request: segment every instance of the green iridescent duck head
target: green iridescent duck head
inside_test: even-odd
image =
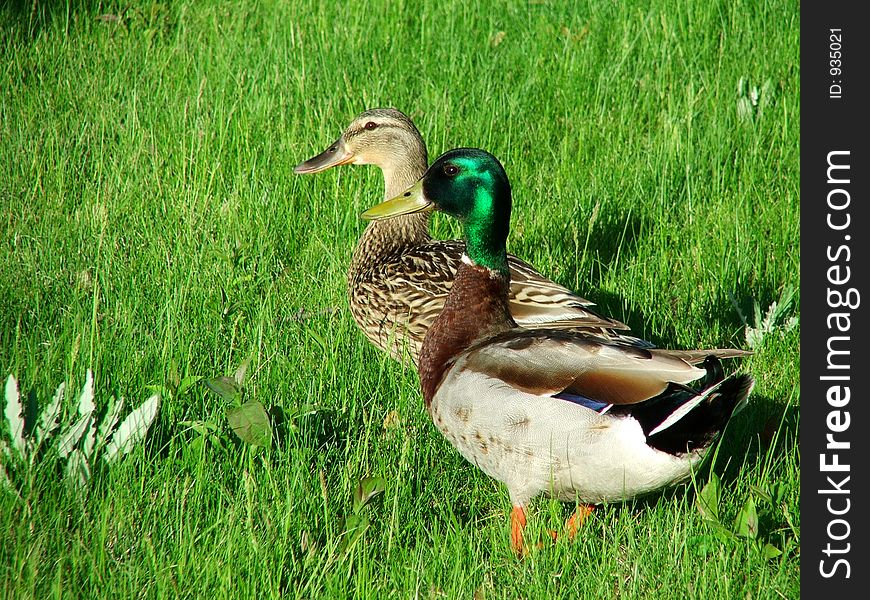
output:
[[[372,208],[362,214],[362,218],[369,220],[378,220],[400,215],[437,210],[457,218],[463,226],[463,236],[466,242],[466,253],[472,263],[508,273],[505,245],[508,233],[511,209],[511,190],[509,180],[500,162],[492,154],[478,149],[462,148],[448,151],[436,160],[417,183],[403,193]]]

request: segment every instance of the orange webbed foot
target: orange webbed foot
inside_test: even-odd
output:
[[[511,546],[515,553],[521,558],[525,557],[526,551],[523,539],[523,531],[527,522],[526,507],[514,505],[511,514]]]

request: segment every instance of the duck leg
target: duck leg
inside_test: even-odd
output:
[[[565,527],[566,533],[569,539],[573,539],[575,536],[579,528],[591,514],[595,509],[594,505],[578,504],[576,507],[575,512],[566,520]]]
[[[511,547],[520,557],[524,556],[525,550],[523,540],[523,531],[527,522],[526,510],[524,506],[520,505],[514,505],[511,512]]]
[[[565,521],[565,534],[569,540],[573,540],[580,526],[584,523],[586,519],[595,509],[594,505],[578,504],[573,514]],[[551,530],[547,530],[554,543],[558,540],[559,535],[557,531]]]

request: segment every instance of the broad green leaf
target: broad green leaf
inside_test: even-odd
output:
[[[728,294],[731,303],[741,321],[744,326],[749,325],[746,317],[737,299],[733,293],[729,291]]]
[[[746,97],[742,97],[737,100],[737,112],[738,118],[742,121],[751,121],[753,116],[753,109],[751,101]]]
[[[24,430],[23,435],[25,438],[25,451],[30,453],[30,446],[32,446],[32,437],[37,414],[39,413],[39,404],[35,390],[31,389],[23,403],[23,408]]]
[[[771,304],[768,317],[770,321],[771,327],[784,322],[787,313],[791,310],[794,298],[795,289],[794,286],[788,285],[783,288],[779,301]]]
[[[9,426],[9,435],[12,446],[20,458],[25,456],[24,421],[23,407],[20,401],[19,390],[16,379],[10,374],[5,385],[5,394],[6,404],[4,413]]]
[[[222,376],[217,378],[205,380],[205,385],[212,391],[219,395],[226,401],[231,403],[237,400],[241,393],[241,389],[234,379]]]
[[[179,425],[187,427],[202,435],[207,435],[219,431],[220,428],[215,424],[210,422],[195,420],[187,420],[185,421],[180,421]]]
[[[204,378],[198,375],[196,376],[188,376],[183,378],[178,385],[175,394],[176,398],[180,397],[190,389],[194,385]]]
[[[367,516],[351,515],[345,518],[343,522],[343,530],[342,534],[344,534],[355,531],[361,528],[366,528],[369,524],[369,520]]]
[[[770,559],[775,558],[781,555],[782,551],[770,543],[766,543],[762,549],[762,554],[766,559]]]
[[[714,536],[723,543],[726,543],[738,539],[732,531],[731,531],[724,525],[717,521],[707,521],[707,524],[712,528]]]
[[[156,394],[162,397],[170,397],[172,394],[171,388],[165,385],[161,384],[146,384],[145,389],[152,395]]]
[[[236,383],[239,387],[243,387],[246,375],[251,362],[252,362],[253,354],[252,354],[241,363],[235,372],[233,378]]]
[[[310,327],[306,327],[305,332],[320,346],[321,350],[326,351],[329,349],[329,346],[321,335]]]
[[[760,487],[753,484],[749,484],[749,489],[761,499],[768,503],[772,502],[772,497],[767,491]]]
[[[296,419],[317,413],[320,408],[318,405],[310,404],[305,404],[296,406],[284,411],[285,417],[289,420]]]
[[[156,417],[160,403],[160,397],[155,394],[150,397],[141,405],[127,416],[112,436],[111,441],[107,444],[104,459],[109,464],[119,456],[128,453],[140,442],[144,439],[150,426]]]
[[[96,443],[96,435],[97,431],[96,422],[96,415],[93,415],[90,425],[85,435],[82,447],[85,457],[89,459],[93,459],[93,454]]]
[[[357,513],[374,499],[379,494],[383,493],[386,487],[386,480],[381,477],[367,477],[360,480],[354,492],[353,501],[353,512]]]
[[[69,482],[76,488],[80,490],[86,486],[91,476],[91,470],[86,457],[80,449],[75,449],[69,455],[66,465],[65,471]]]
[[[772,499],[775,504],[779,504],[783,502],[785,498],[787,492],[786,487],[784,483],[780,481],[772,485],[771,492],[772,490]]]
[[[756,538],[758,534],[758,517],[754,497],[750,496],[741,508],[736,517],[734,527],[735,533],[739,536],[752,539]]]
[[[206,442],[206,437],[201,435],[192,439],[187,445],[187,449],[195,455],[201,452]]]
[[[707,520],[718,523],[720,518],[719,515],[720,489],[720,481],[718,477],[715,473],[711,473],[709,481],[705,485],[696,497],[696,504],[701,515]]]
[[[89,368],[86,373],[86,380],[79,398],[78,412],[82,416],[90,415],[95,409],[93,388],[94,384],[92,371]]]
[[[47,438],[51,436],[60,424],[60,414],[65,391],[65,384],[63,381],[58,387],[51,401],[43,410],[34,433],[34,451],[38,449]]]
[[[273,407],[273,410],[281,411],[282,418],[279,422],[285,424],[295,431],[297,427],[296,421],[312,414],[317,413],[320,409],[317,405],[309,404],[305,404],[285,410],[279,407]]]
[[[93,415],[87,414],[79,418],[77,422],[66,429],[62,434],[58,442],[58,453],[61,458],[65,458],[74,448],[90,425],[93,420]]]
[[[761,311],[761,307],[759,303],[756,299],[753,299],[754,311],[754,323],[756,329],[763,329],[763,320]]]
[[[251,400],[238,407],[231,407],[227,409],[226,413],[229,424],[235,434],[243,441],[254,446],[270,447],[272,442],[272,428],[267,414],[263,406],[259,401]]]
[[[177,362],[174,358],[170,360],[169,369],[167,375],[167,382],[172,388],[177,389],[180,384],[180,378],[178,372],[178,366]]]
[[[120,414],[125,406],[125,401],[122,397],[116,400],[113,395],[110,399],[108,408],[105,416],[99,428],[98,434],[98,438],[101,444],[108,443],[109,437],[114,430],[119,420]]]
[[[343,553],[352,549],[352,548],[368,528],[370,524],[368,517],[364,515],[350,515],[344,519],[343,528],[338,550]]]

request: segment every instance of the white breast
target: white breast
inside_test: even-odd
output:
[[[464,363],[461,358],[445,377],[430,406],[430,413],[436,426],[466,459],[492,477],[505,483],[515,504],[525,504],[534,496],[542,492],[566,501],[596,503],[626,499],[654,491],[687,478],[693,465],[702,458],[698,454],[678,457],[648,447],[639,423],[632,418],[603,415],[568,401],[524,393],[508,386],[499,380],[462,368]]]

